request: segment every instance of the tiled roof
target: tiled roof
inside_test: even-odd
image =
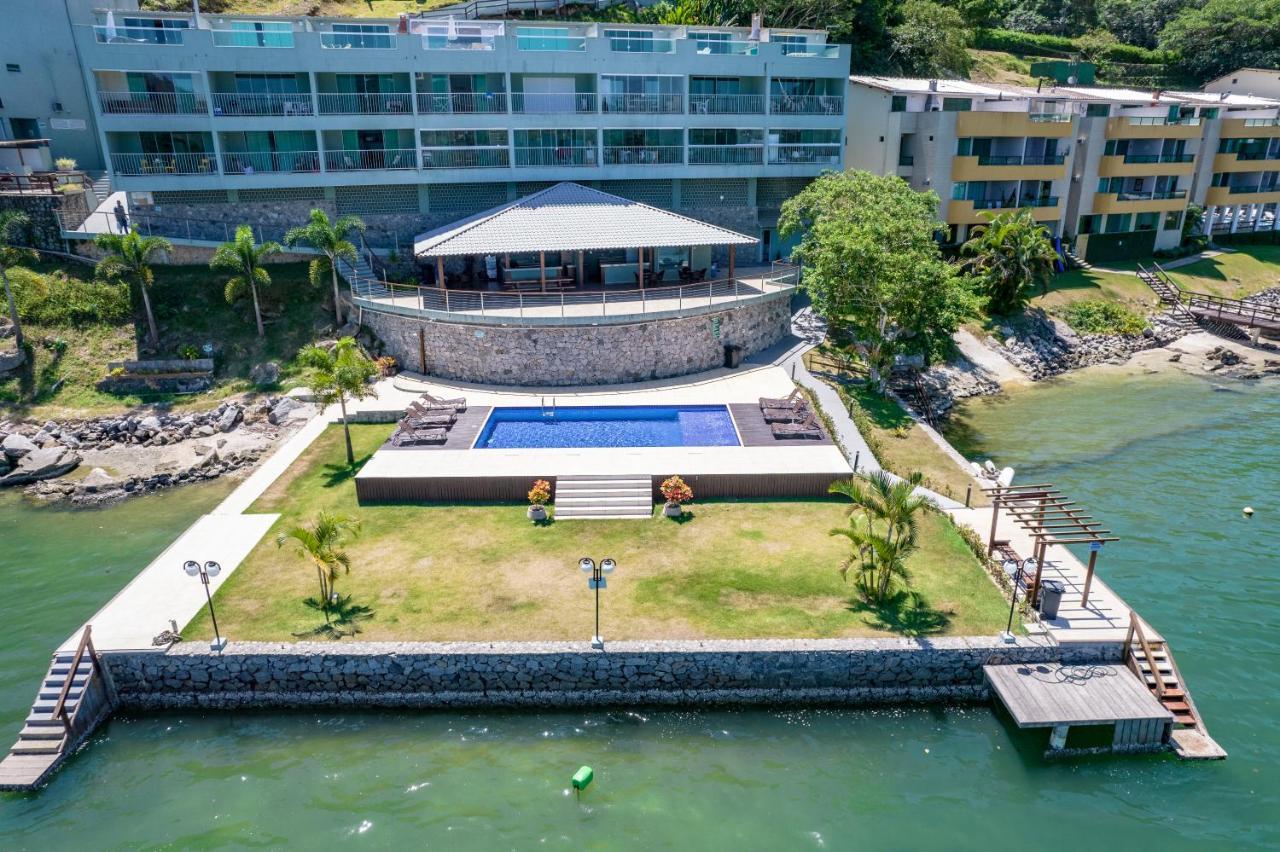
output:
[[[424,257],[446,257],[550,251],[594,251],[612,249],[756,244],[752,237],[574,183],[562,182],[545,190],[415,237],[414,254]]]

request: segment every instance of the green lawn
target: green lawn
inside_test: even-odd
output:
[[[1217,255],[1180,268],[1167,271],[1182,289],[1230,298],[1243,298],[1268,288],[1280,286],[1280,246],[1274,245],[1241,246],[1237,251]]]
[[[106,374],[107,361],[139,358],[139,346],[145,346],[146,325],[136,293],[133,318],[118,322],[83,322],[59,325],[25,324],[33,358],[22,373],[0,382],[0,414],[17,414],[41,418],[99,414],[152,402],[172,401],[192,405],[210,405],[226,395],[251,388],[247,378],[254,364],[276,359],[284,365],[283,386],[297,375],[290,364],[299,348],[313,340],[317,324],[332,323],[332,314],[323,306],[324,289],[311,287],[304,263],[270,265],[272,285],[261,293],[267,325],[267,337],[257,338],[250,301],[227,305],[223,292],[226,276],[202,266],[156,266],[151,298],[162,342],[155,357],[175,358],[183,346],[215,345],[218,387],[210,393],[187,397],[115,395],[99,392],[94,384]],[[33,270],[42,275],[64,271],[68,277],[88,282],[95,280],[92,265],[69,262],[37,264]]]
[[[277,548],[273,535],[326,509],[348,513],[360,519],[363,533],[349,548],[353,570],[338,581],[338,591],[373,613],[360,624],[362,640],[584,640],[593,630],[592,597],[576,564],[581,555],[615,558],[620,566],[602,597],[604,634],[614,639],[671,638],[819,637],[996,633],[1003,627],[1006,604],[949,521],[933,513],[923,516],[920,549],[910,560],[911,584],[890,606],[874,609],[862,604],[836,570],[848,546],[827,532],[845,523],[846,503],[840,500],[722,501],[694,504],[687,521],[575,521],[536,526],[526,520],[524,505],[434,505],[356,506],[352,478],[343,461],[340,428],[324,434],[254,506],[253,511],[282,511],[283,518],[216,595],[220,627],[234,638],[288,641],[313,635],[323,618],[303,600],[315,594],[316,574],[289,546]],[[387,437],[389,426],[360,426],[353,429],[358,456],[366,459]],[[187,630],[189,636],[211,631],[203,613]]]

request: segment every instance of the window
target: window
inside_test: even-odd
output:
[[[1211,185],[1215,187],[1228,186],[1229,173],[1214,173],[1212,178]]]
[[[957,144],[957,156],[970,156],[972,151],[972,145],[973,139],[970,137],[963,137],[958,139]]]
[[[696,32],[688,34],[694,40],[697,53],[708,54],[728,54],[731,49],[731,34],[715,32]]]
[[[907,111],[907,97],[904,95],[893,95],[891,98],[891,112],[903,112]]]
[[[781,44],[781,51],[783,55],[792,55],[808,53],[808,40],[806,36],[796,35],[770,35],[770,41]]]
[[[158,19],[126,17],[123,20],[123,30],[118,37],[123,36],[124,40],[161,44],[183,44],[182,31],[189,28],[191,21],[184,19]]]
[[[1215,107],[1210,108],[1205,108],[1200,111],[1200,116],[1204,119],[1210,120],[1218,118],[1219,112],[1219,108]]]
[[[1175,231],[1181,229],[1182,219],[1182,211],[1170,211],[1165,214],[1165,218],[1162,226],[1163,230],[1171,230]]]
[[[294,43],[291,22],[241,21],[232,21],[231,32],[225,36],[215,35],[215,43],[238,47],[278,47],[285,48],[292,47]]]
[[[1079,223],[1078,233],[1083,235],[1096,233],[1101,230],[1102,222],[1102,216],[1098,214],[1080,216]]]
[[[1119,233],[1131,231],[1132,214],[1110,214],[1106,216],[1105,229],[1105,233]]]
[[[10,73],[21,73],[21,68],[20,64],[16,63],[6,63],[6,70]]]
[[[966,197],[968,186],[967,182],[958,182],[953,185],[952,196],[952,200],[964,200]]]
[[[605,29],[603,34],[609,41],[611,51],[619,52],[635,52],[650,53],[655,51],[654,33],[650,31]],[[664,50],[669,42],[665,42],[661,46]]]
[[[968,98],[951,98],[943,97],[942,111],[951,112],[971,111],[972,107],[972,99]]]
[[[392,47],[392,36],[388,27],[383,25],[347,24],[334,23],[331,33],[322,34],[322,46],[327,47],[352,48],[377,48],[388,49]]]
[[[1138,214],[1135,221],[1135,230],[1140,231],[1149,231],[1156,230],[1159,224],[1159,213],[1152,212]]]
[[[1105,117],[1109,115],[1110,104],[1087,104],[1085,113],[1086,117]]]

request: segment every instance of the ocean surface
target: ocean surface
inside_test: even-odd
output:
[[[886,849],[891,850],[1280,849],[1280,623],[1280,389],[1180,376],[1132,376],[1100,371],[963,407],[950,432],[965,452],[1017,467],[1019,481],[1054,481],[1121,536],[1100,561],[1100,573],[1170,640],[1212,734],[1232,755],[1226,762],[1192,764],[1161,756],[1045,760],[1043,733],[1017,732],[985,706],[792,711],[678,712],[647,710],[543,714],[421,713],[182,714],[115,718],[38,794],[0,794],[0,846],[7,849],[395,848],[480,849]],[[216,485],[162,494],[102,510],[73,512],[26,506],[17,495],[0,495],[0,736],[9,737],[19,726],[53,647],[226,490]],[[569,789],[569,777],[583,763],[595,767],[596,782],[579,800]]]

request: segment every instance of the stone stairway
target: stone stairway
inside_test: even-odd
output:
[[[648,475],[583,475],[557,477],[555,488],[555,519],[650,519],[653,513],[652,481]]]

